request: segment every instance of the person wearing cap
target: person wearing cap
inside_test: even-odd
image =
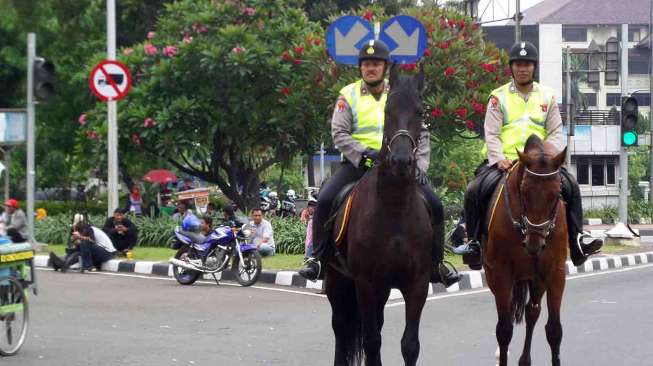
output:
[[[468,264],[473,267],[480,267],[480,246],[481,224],[485,220],[481,216],[485,209],[489,197],[481,197],[481,191],[492,193],[500,180],[503,172],[509,171],[518,157],[516,150],[523,151],[527,138],[533,134],[554,145],[561,152],[566,144],[561,117],[553,90],[533,80],[538,64],[538,52],[536,47],[528,41],[514,43],[509,52],[509,63],[512,74],[512,81],[492,91],[488,103],[484,122],[485,144],[483,151],[487,158],[477,169],[475,179],[469,184],[465,196],[465,215],[468,243],[453,250],[459,254],[467,254]],[[602,247],[602,242],[599,238],[587,244],[582,240],[588,235],[582,232],[582,203],[578,184],[574,178],[566,169],[562,167],[562,195],[566,203],[569,237],[570,255],[574,265],[582,265],[588,256],[597,252]]]
[[[26,216],[23,210],[19,208],[18,200],[13,199],[8,199],[4,204],[4,211],[0,220],[5,224],[7,235],[11,238],[12,242],[24,242],[28,241],[28,230]]]
[[[361,79],[344,87],[337,98],[331,122],[331,130],[333,142],[344,158],[340,167],[321,188],[313,220],[313,257],[309,258],[299,273],[309,280],[315,280],[321,276],[323,266],[328,261],[334,251],[331,229],[325,230],[325,224],[328,220],[333,200],[345,185],[360,179],[368,168],[377,160],[382,143],[386,101],[390,85],[384,78],[390,62],[390,53],[387,45],[379,40],[369,40],[359,50],[358,63]],[[430,157],[430,137],[428,131],[424,125],[416,154],[418,170],[417,179],[419,188],[432,207],[434,235],[433,242],[433,265],[430,282],[443,282],[447,287],[460,280],[459,274],[443,265],[444,235],[444,216],[442,203],[429,185],[426,175]]]

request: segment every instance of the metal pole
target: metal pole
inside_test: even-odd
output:
[[[621,223],[628,223],[628,155],[626,150],[622,145],[620,148],[620,183],[619,206],[619,219]],[[628,95],[628,24],[622,24],[621,33],[621,58],[620,62],[621,76],[621,95],[623,97]]]
[[[318,185],[320,188],[322,183],[325,179],[325,162],[324,155],[325,157],[324,143],[322,142],[320,146],[320,184]]]
[[[515,42],[520,42],[522,38],[521,35],[521,14],[520,9],[521,11],[520,4],[520,0],[516,0],[516,4],[515,23]]]
[[[27,140],[27,201],[27,212],[26,212],[28,228],[28,240],[31,244],[35,243],[34,236],[34,201],[35,179],[35,112],[34,91],[33,86],[34,82],[34,61],[36,57],[36,37],[35,33],[28,33],[27,48],[28,48],[27,61]]]
[[[11,148],[5,148],[4,151],[4,158],[5,170],[4,189],[4,193],[5,201],[10,198],[9,195],[9,185],[10,181],[9,176],[10,156]]]
[[[570,61],[570,46],[567,46],[565,51],[566,69],[566,101],[567,117],[566,115],[567,123],[567,139],[566,162],[567,166],[571,166],[571,154],[572,156],[571,147],[572,137],[574,133],[574,129],[572,125],[572,111],[574,107],[572,102],[571,95],[571,84]]]
[[[108,123],[108,212],[108,216],[112,215],[114,210],[118,207],[118,138],[117,113],[117,101],[109,99],[107,103]],[[115,11],[115,0],[107,0],[107,60],[116,60],[116,34]]]
[[[650,120],[651,132],[651,136],[653,136],[653,118],[651,118],[653,110],[653,37],[653,0],[651,0],[650,9],[649,34],[649,44],[651,55],[649,63],[649,91],[650,99],[649,116]],[[649,202],[653,204],[653,137],[651,142],[649,145],[650,150],[649,159],[649,192],[648,196]]]

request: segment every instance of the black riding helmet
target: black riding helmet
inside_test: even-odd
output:
[[[522,41],[514,44],[511,48],[509,52],[509,64],[512,64],[513,61],[522,60],[534,62],[536,67],[538,63],[538,51],[536,47],[530,42],[526,41]]]
[[[359,52],[358,63],[359,68],[363,60],[368,60],[373,59],[382,60],[388,63],[390,60],[390,52],[388,47],[383,41],[379,40],[371,39],[362,46]]]

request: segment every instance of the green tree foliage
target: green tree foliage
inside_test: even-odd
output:
[[[134,86],[119,112],[121,146],[162,157],[180,170],[218,185],[227,196],[243,207],[252,207],[258,200],[259,175],[273,164],[287,160],[298,152],[311,151],[326,127],[327,106],[330,99],[324,88],[324,76],[320,71],[324,49],[322,28],[309,21],[301,9],[291,7],[287,1],[247,1],[237,2],[193,1],[187,0],[168,5],[145,42],[122,49],[121,60],[129,66],[134,77]],[[106,129],[104,104],[98,104],[87,113],[85,135],[95,142],[92,147],[102,149]]]

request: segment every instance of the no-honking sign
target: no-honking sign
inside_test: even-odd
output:
[[[109,60],[105,60],[95,66],[91,72],[89,79],[89,85],[94,94],[103,101],[112,100],[119,100],[125,97],[131,86],[132,81],[130,72],[126,66],[120,62]]]

